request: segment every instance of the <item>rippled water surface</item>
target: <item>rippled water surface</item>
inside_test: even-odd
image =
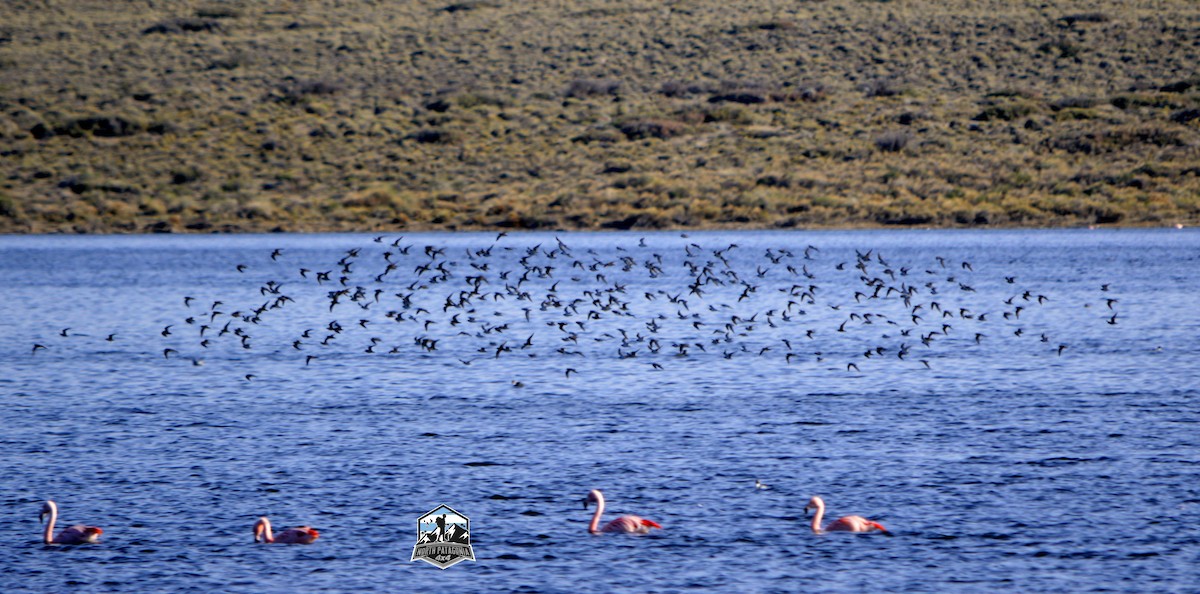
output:
[[[0,520],[1,592],[96,591],[574,591],[722,589],[732,591],[1196,591],[1200,578],[1200,234],[1191,231],[1080,231],[565,234],[452,234],[268,236],[0,237]],[[442,503],[469,517],[476,560],[442,570],[410,560],[419,516]],[[635,512],[665,527],[647,536],[589,536],[582,499],[592,487],[605,490],[609,516]],[[81,546],[41,545],[37,513],[48,497],[58,501],[64,522],[103,526],[101,544]],[[802,508],[819,493],[833,516],[861,514],[888,526],[892,535],[813,535]],[[278,528],[311,523],[322,535],[313,545],[253,545],[251,527],[259,515],[269,515]]]

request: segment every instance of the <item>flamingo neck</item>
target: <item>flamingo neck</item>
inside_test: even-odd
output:
[[[599,532],[598,528],[605,505],[604,497],[598,492],[594,492],[594,499],[596,503],[596,509],[589,525],[589,532],[594,534]]]
[[[273,538],[272,528],[269,521],[266,517],[261,517],[256,524],[255,531],[255,542],[257,542],[261,539],[264,543],[273,543],[275,539]]]
[[[45,544],[49,544],[53,543],[53,531],[57,518],[57,506],[52,502],[48,502],[46,507],[49,507],[49,520],[44,529],[43,539]]]
[[[821,524],[825,508],[823,501],[818,500],[816,504],[816,510],[811,523],[811,528],[814,533],[821,533]]]

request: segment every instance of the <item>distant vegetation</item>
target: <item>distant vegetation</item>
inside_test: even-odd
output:
[[[174,232],[414,229],[786,228],[864,226],[1200,225],[1200,4],[1191,0],[1022,2],[995,0],[844,0],[770,1],[667,0],[314,2],[164,0],[105,3],[8,0],[0,9],[0,232]]]

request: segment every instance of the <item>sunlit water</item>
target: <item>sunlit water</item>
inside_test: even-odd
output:
[[[997,591],[1195,591],[1200,578],[1200,234],[1189,231],[1080,231],[565,234],[454,234],[266,236],[0,237],[0,550],[3,592],[96,591],[574,591],[723,589],[733,591]],[[442,503],[469,517],[476,560],[442,570],[410,560],[419,516]],[[592,487],[605,490],[609,517],[633,512],[665,526],[649,536],[590,536],[582,499]],[[893,535],[813,535],[802,508],[813,494],[823,495],[831,515],[862,514],[886,525]],[[36,513],[47,497],[59,501],[61,526],[85,522],[105,528],[100,545],[42,546]],[[309,523],[322,533],[315,545],[254,545],[250,527],[263,514],[279,528]]]

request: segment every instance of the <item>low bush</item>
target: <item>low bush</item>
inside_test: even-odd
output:
[[[747,105],[764,103],[768,100],[764,95],[748,92],[737,92],[733,93],[728,93],[720,94],[709,97],[708,102],[715,103],[729,102],[743,104]]]
[[[997,104],[987,105],[982,111],[975,115],[972,119],[976,121],[985,122],[996,120],[1007,121],[1011,121],[1031,115],[1035,110],[1031,104],[1022,102],[1007,102]]]
[[[1183,124],[1187,124],[1200,118],[1200,109],[1196,109],[1191,109],[1177,110],[1170,115],[1170,120],[1177,123]]]
[[[61,124],[52,126],[45,123],[39,123],[33,126],[29,131],[34,138],[40,140],[62,135],[77,138],[89,136],[112,138],[132,136],[144,130],[144,125],[138,121],[122,116],[86,116],[77,118],[71,118]]]
[[[1067,27],[1071,27],[1078,23],[1103,23],[1107,22],[1111,19],[1106,13],[1100,12],[1086,12],[1067,15],[1060,19]]]
[[[202,19],[227,19],[238,18],[242,16],[241,11],[232,6],[220,4],[211,4],[197,8],[195,12],[196,17]]]
[[[1045,42],[1039,45],[1037,49],[1040,53],[1052,53],[1057,52],[1056,59],[1066,59],[1075,58],[1081,55],[1084,49],[1083,46],[1073,43],[1064,39],[1051,42]]]
[[[0,217],[12,219],[18,218],[21,214],[21,208],[19,203],[10,196],[0,191]]]
[[[451,144],[457,142],[458,136],[451,131],[434,128],[428,128],[416,131],[408,135],[407,138],[423,144]]]
[[[609,126],[600,126],[587,129],[582,133],[571,138],[572,142],[581,144],[602,143],[613,143],[621,141],[624,136],[618,131]]]
[[[1074,154],[1096,155],[1143,147],[1156,147],[1161,148],[1183,146],[1187,143],[1180,131],[1160,126],[1148,125],[1097,131],[1089,130],[1066,133],[1046,139],[1043,144],[1048,148]]]
[[[209,18],[188,18],[180,17],[159,22],[143,30],[142,34],[175,34],[195,32],[217,32],[222,30],[221,24],[216,20]]]
[[[905,92],[904,87],[896,80],[889,78],[880,78],[870,81],[861,87],[864,95],[869,98],[880,97],[891,97],[899,95]]]
[[[490,0],[467,0],[467,1],[450,4],[441,8],[442,12],[453,13],[471,11],[486,8],[499,8],[499,4]]]
[[[822,83],[815,81],[804,81],[794,84],[785,84],[785,89],[771,94],[772,100],[781,102],[794,101],[798,101],[814,103],[821,101],[827,98],[829,91],[827,87]]]
[[[898,152],[904,149],[912,139],[911,134],[906,131],[894,131],[881,134],[875,140],[875,145],[878,150],[885,152]]]
[[[630,140],[649,138],[667,139],[682,135],[686,132],[687,126],[683,123],[675,120],[655,119],[640,119],[624,122],[618,125],[618,129]]]
[[[579,98],[597,96],[607,96],[620,94],[621,82],[616,80],[608,79],[574,79],[565,90],[564,95],[569,98]]]
[[[276,101],[291,105],[297,105],[305,102],[311,97],[334,95],[341,90],[341,84],[327,79],[302,79],[288,78],[277,87]]]
[[[712,92],[712,89],[708,86],[696,83],[686,83],[678,81],[669,81],[663,83],[659,89],[659,93],[667,97],[676,98],[687,98]]]
[[[1176,81],[1162,86],[1159,90],[1166,93],[1183,93],[1187,92],[1197,85],[1200,79],[1186,79],[1184,80]]]
[[[1068,96],[1056,100],[1050,103],[1050,108],[1056,111],[1071,108],[1091,108],[1101,103],[1098,99],[1088,96]]]
[[[1132,92],[1130,93],[1115,95],[1109,100],[1110,104],[1119,109],[1125,110],[1133,108],[1144,107],[1163,108],[1161,107],[1176,108],[1182,107],[1171,95],[1158,93]]]

